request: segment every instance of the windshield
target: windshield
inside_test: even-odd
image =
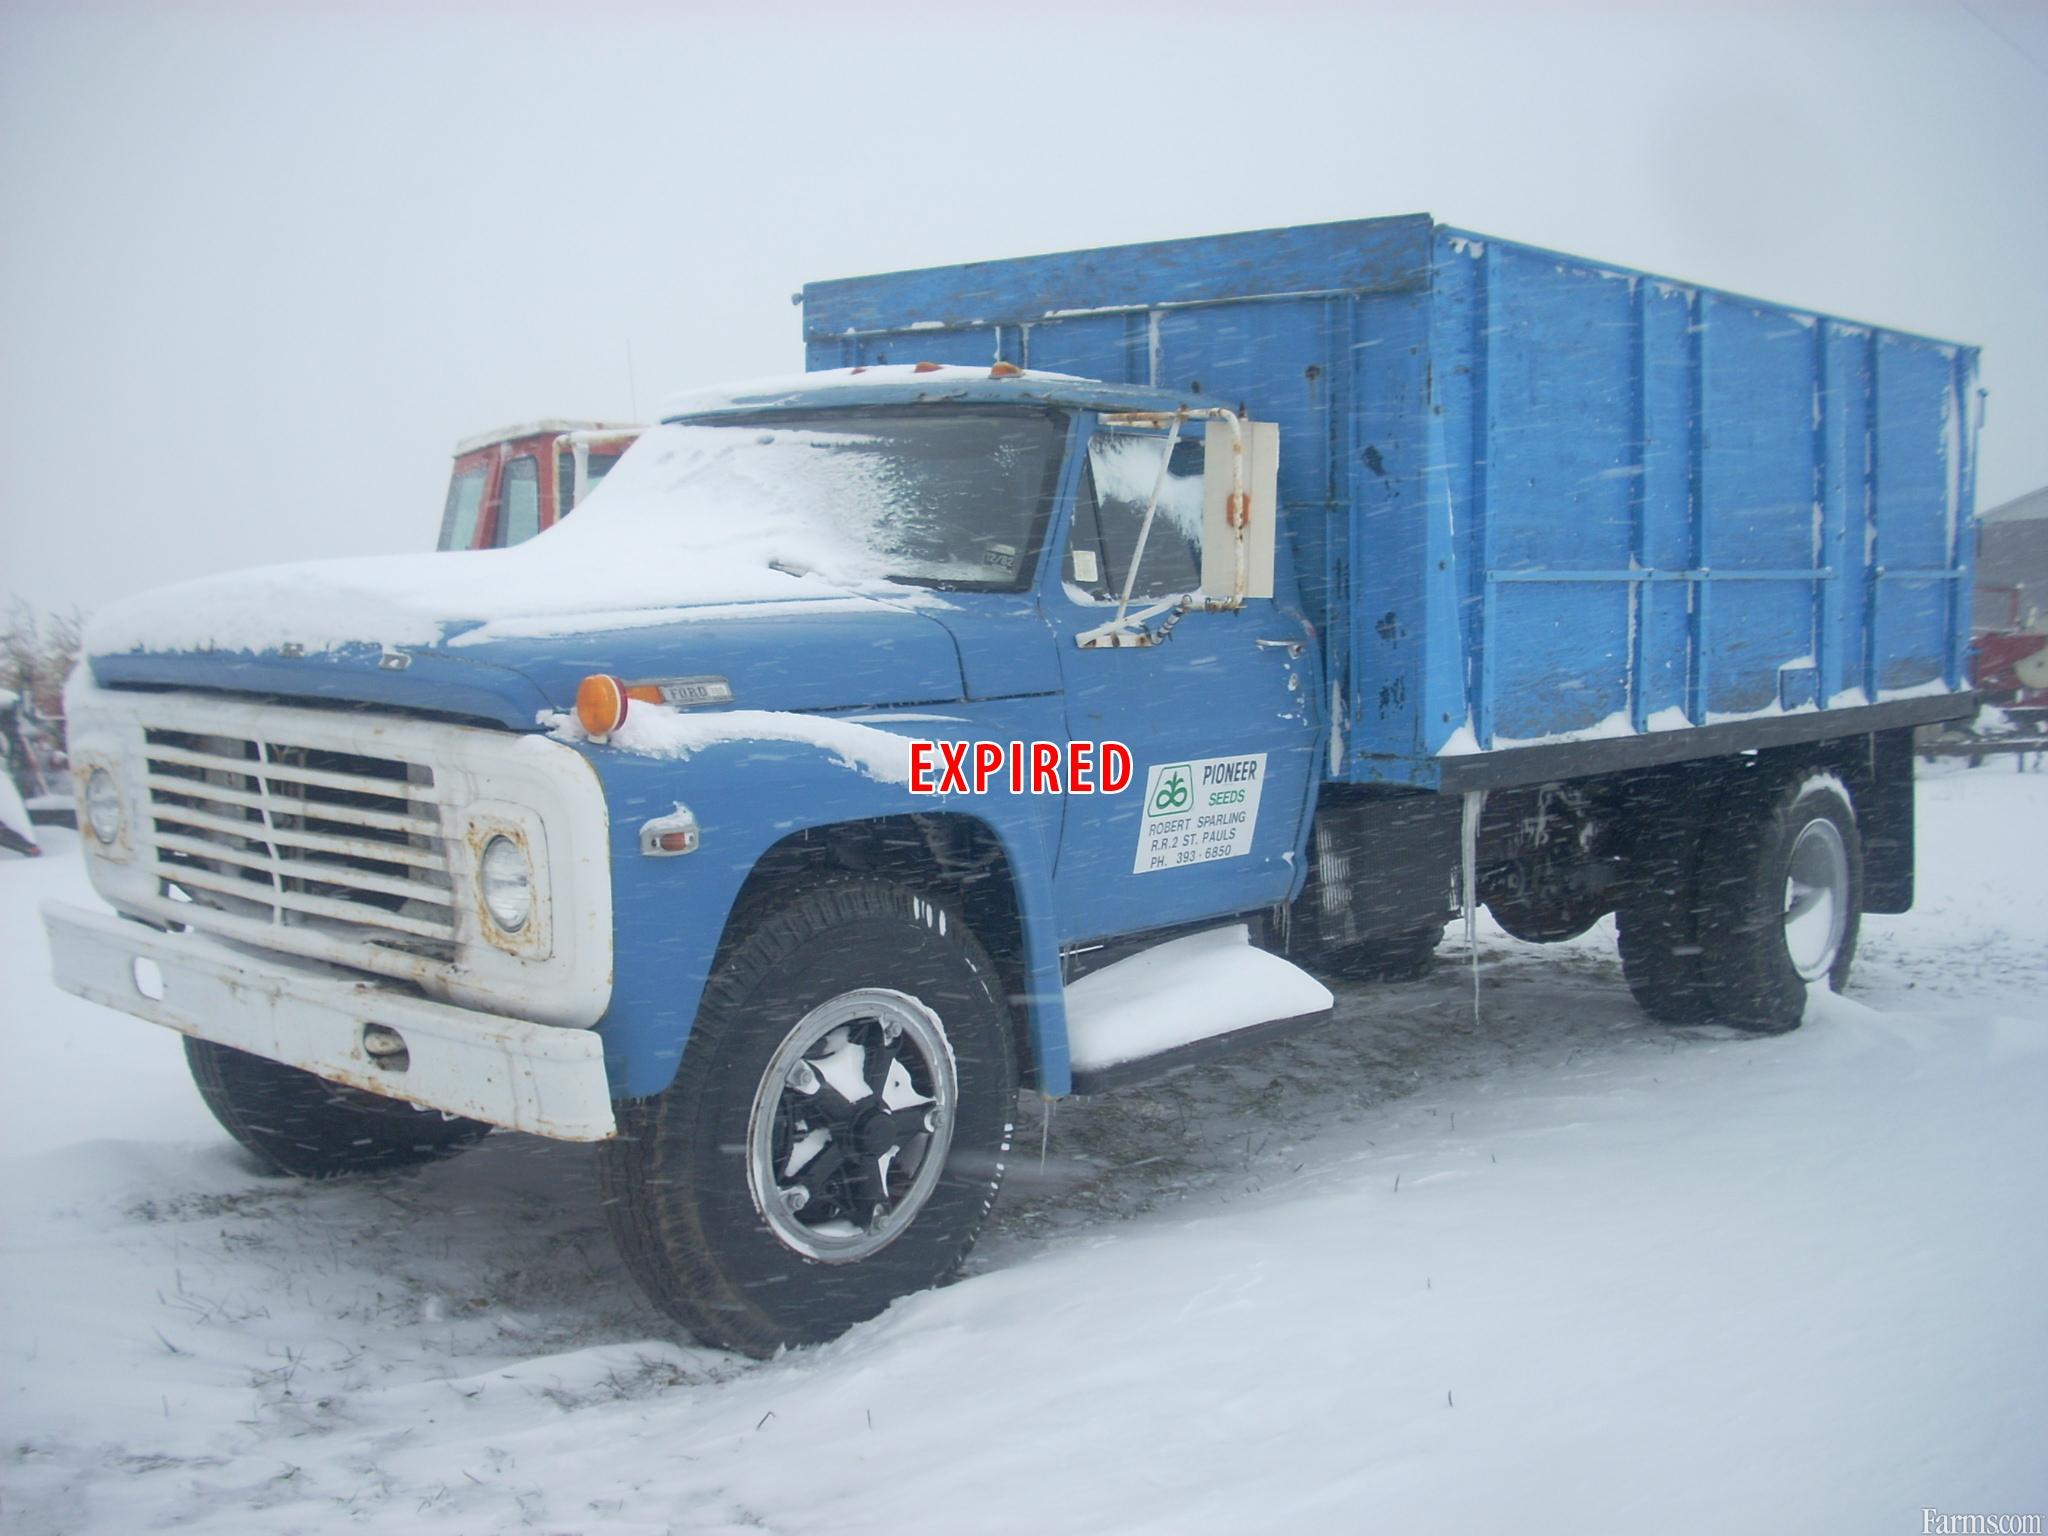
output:
[[[1066,428],[1064,414],[1039,409],[926,406],[760,414],[709,423],[668,424],[647,432],[617,464],[576,524],[632,519],[670,548],[718,564],[762,565],[840,583],[890,582],[955,590],[1019,590],[1028,582],[1051,502]]]

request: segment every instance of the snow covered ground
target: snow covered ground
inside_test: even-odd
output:
[[[1027,1107],[1030,1149],[964,1282],[910,1299],[835,1344],[760,1364],[692,1346],[636,1297],[602,1230],[589,1150],[500,1134],[455,1164],[388,1181],[310,1187],[258,1176],[203,1112],[170,1034],[62,996],[45,983],[36,902],[86,893],[73,835],[50,831],[44,860],[0,854],[0,1138],[0,1525],[11,1531],[832,1532],[1426,1530],[1921,1531],[1924,1511],[2048,1513],[2048,778],[1998,766],[1923,770],[1918,911],[1869,921],[1852,997],[1818,999],[1803,1031],[1771,1040],[1646,1024],[1621,988],[1607,928],[1543,951],[1482,931],[1480,1019],[1457,934],[1428,982],[1341,990],[1335,1024],[1158,1086],[1055,1107],[1040,1167],[1037,1108]]]

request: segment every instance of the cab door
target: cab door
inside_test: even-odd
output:
[[[1131,614],[1168,602],[1200,586],[1204,450],[1198,435],[1174,445],[1151,529],[1140,555],[1138,534],[1167,450],[1166,433],[1082,423],[1090,432],[1043,610],[1058,639],[1067,729],[1077,743],[1120,741],[1132,754],[1132,782],[1118,794],[1068,792],[1055,880],[1064,941],[1115,935],[1254,909],[1288,899],[1299,882],[1306,811],[1317,779],[1320,735],[1313,632],[1283,578],[1278,599],[1249,599],[1240,611],[1161,614],[1147,627],[1166,636],[1151,646],[1083,649],[1076,638],[1111,621],[1134,558]]]

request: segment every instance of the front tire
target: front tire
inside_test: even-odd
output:
[[[446,1158],[468,1148],[491,1131],[490,1125],[333,1083],[314,1075],[237,1049],[188,1036],[183,1041],[189,1070],[205,1104],[226,1131],[277,1173],[313,1179],[392,1171]]]
[[[949,1279],[975,1241],[999,1186],[1012,1128],[1017,1078],[1009,1011],[995,967],[955,912],[924,896],[881,881],[849,880],[821,885],[771,907],[721,961],[705,991],[676,1079],[661,1095],[620,1105],[620,1135],[600,1148],[600,1169],[607,1214],[626,1263],[653,1301],[704,1342],[756,1355],[830,1339],[904,1295]]]

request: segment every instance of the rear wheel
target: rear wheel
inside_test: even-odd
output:
[[[1846,788],[1830,773],[1810,773],[1787,781],[1746,816],[1732,820],[1706,849],[1701,868],[1703,975],[1715,1021],[1758,1033],[1781,1033],[1797,1027],[1802,1020],[1809,983],[1825,983],[1838,992],[1844,986],[1853,963],[1862,899],[1862,859],[1855,815]]]
[[[674,1083],[662,1095],[621,1105],[620,1135],[599,1153],[607,1213],[629,1267],[656,1303],[706,1342],[755,1354],[831,1338],[905,1294],[948,1279],[971,1247],[997,1191],[1011,1133],[1017,1080],[1008,1009],[994,965],[955,913],[926,897],[880,881],[847,881],[819,886],[769,908],[722,962],[708,986]]]
[[[1712,1010],[1712,999],[1706,987],[1696,929],[1695,890],[1688,884],[1636,897],[1617,912],[1617,936],[1624,977],[1633,997],[1646,1014],[1659,1022],[1676,1026],[1704,1023]]]
[[[1715,821],[1716,801],[1710,794],[1704,802],[1677,799],[1654,813],[1655,829],[1640,840],[1633,857],[1629,890],[1616,911],[1618,947],[1626,983],[1642,1011],[1658,1022],[1678,1026],[1705,1023],[1714,1005],[1707,985],[1699,926],[1701,906],[1700,868],[1702,840]]]
[[[308,1178],[391,1171],[444,1158],[466,1149],[489,1133],[491,1125],[347,1087],[240,1050],[187,1036],[184,1043],[189,1070],[207,1106],[226,1131],[276,1172]]]

